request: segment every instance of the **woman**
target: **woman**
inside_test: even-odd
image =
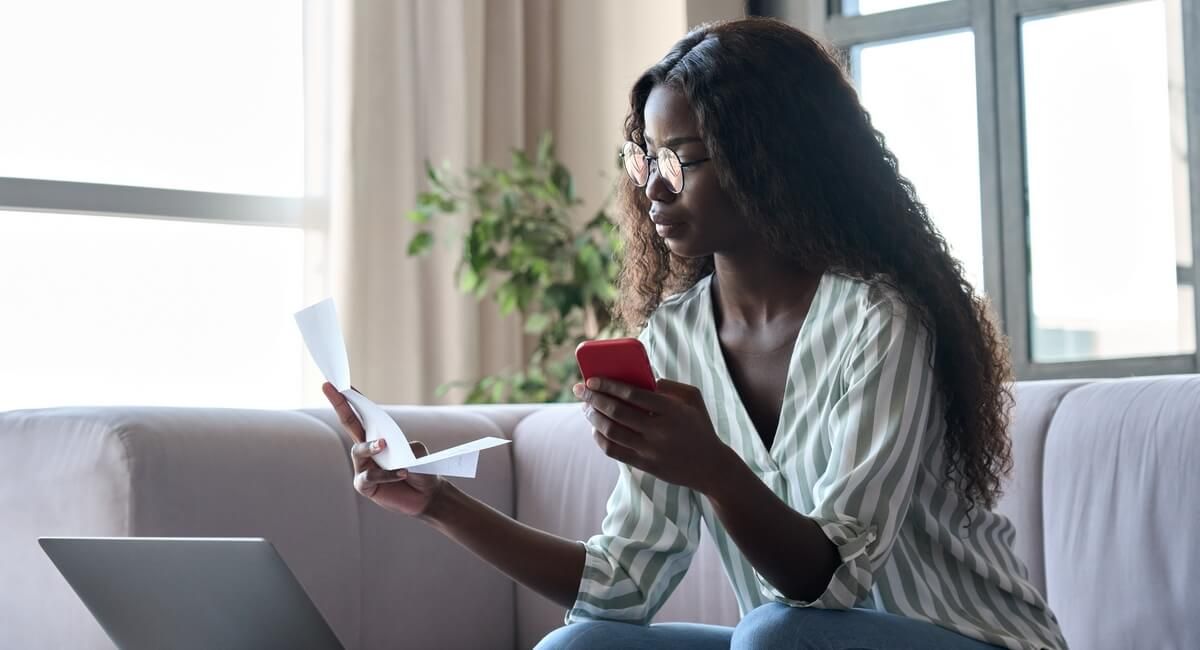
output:
[[[344,398],[327,386],[327,394],[355,439],[356,488],[382,506],[423,519],[519,581],[567,608],[569,624],[543,639],[544,648],[1065,648],[1058,624],[1011,549],[1012,524],[991,510],[1010,461],[1006,434],[1009,369],[1001,337],[876,130],[836,61],[810,37],[775,20],[749,19],[698,27],[637,81],[631,94],[621,201],[625,254],[618,313],[632,327],[639,327],[660,381],[656,393],[601,379],[575,386],[599,446],[622,465],[602,533],[581,544],[531,529],[479,503],[439,478],[381,470]],[[646,625],[683,576],[704,523],[717,543],[744,617],[735,628],[684,624]]]

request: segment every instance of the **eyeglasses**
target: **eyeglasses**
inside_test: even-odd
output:
[[[629,176],[637,187],[643,187],[648,183],[652,165],[657,167],[657,171],[673,193],[678,194],[682,192],[684,187],[684,169],[710,160],[712,158],[705,158],[682,163],[674,151],[665,147],[660,147],[657,152],[657,156],[649,156],[642,147],[634,142],[628,141],[623,145],[622,156],[624,167]]]

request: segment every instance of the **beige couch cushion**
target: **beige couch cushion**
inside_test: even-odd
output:
[[[362,560],[361,589],[358,594],[363,622],[361,649],[380,650],[400,647],[423,648],[511,648],[514,642],[513,583],[500,572],[421,522],[387,511],[364,498],[355,498],[361,534],[358,544]],[[486,436],[511,437],[499,424],[513,425],[532,409],[525,407],[480,408],[403,406],[385,408],[412,441],[422,441],[433,452]],[[476,479],[454,479],[460,488],[506,514],[513,514],[513,478],[511,445],[482,452]],[[342,431],[330,409],[305,412],[323,421],[331,431]],[[352,490],[348,459],[341,490]],[[341,434],[344,458],[348,458],[349,438]]]
[[[1048,432],[1045,454],[1044,503],[1047,596],[1072,647],[1099,650],[1137,648],[1200,648],[1200,470],[1200,376],[1135,379],[1096,383],[1071,391],[1063,400]]]
[[[996,510],[1012,519],[1016,533],[1014,545],[1016,553],[1028,568],[1030,580],[1044,593],[1045,589],[1042,506],[1043,459],[1046,435],[1059,404],[1068,393],[1088,383],[1084,381],[1039,381],[1017,383],[1015,391],[1015,404],[1010,430],[1012,441],[1013,471],[1003,487],[1004,493],[997,505]]]

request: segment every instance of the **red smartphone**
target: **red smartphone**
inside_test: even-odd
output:
[[[618,338],[614,339],[584,341],[576,349],[576,359],[585,381],[593,377],[611,379],[652,391],[656,391],[656,383],[646,351],[640,340],[633,338]]]

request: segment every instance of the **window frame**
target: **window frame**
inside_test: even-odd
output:
[[[0,219],[5,211],[23,211],[84,214],[302,228],[306,225],[307,198],[303,197],[225,193],[64,180],[12,177],[0,177]],[[315,181],[323,181],[327,174],[326,143],[329,127],[328,92],[329,88],[332,8],[329,0],[301,0],[305,119],[303,151],[307,191],[310,196],[325,189]]]
[[[59,213],[76,213],[128,217],[144,217],[238,224],[298,227],[302,225],[303,198],[219,193],[68,181],[0,177],[0,211],[37,211]]]
[[[844,61],[850,61],[851,47],[970,29],[974,33],[977,95],[981,209],[985,286],[1010,344],[1014,374],[1018,380],[1061,379],[1192,373],[1200,372],[1200,0],[1179,0],[1183,43],[1184,113],[1188,151],[1188,183],[1193,265],[1177,267],[1178,284],[1191,286],[1197,290],[1193,306],[1197,348],[1193,353],[1059,362],[1037,362],[1032,357],[1032,323],[1030,317],[1031,275],[1029,266],[1024,117],[1021,71],[1021,19],[1113,5],[1138,0],[951,0],[873,14],[843,15],[843,0],[764,0],[751,3],[752,13],[817,22],[809,29],[838,49]]]

